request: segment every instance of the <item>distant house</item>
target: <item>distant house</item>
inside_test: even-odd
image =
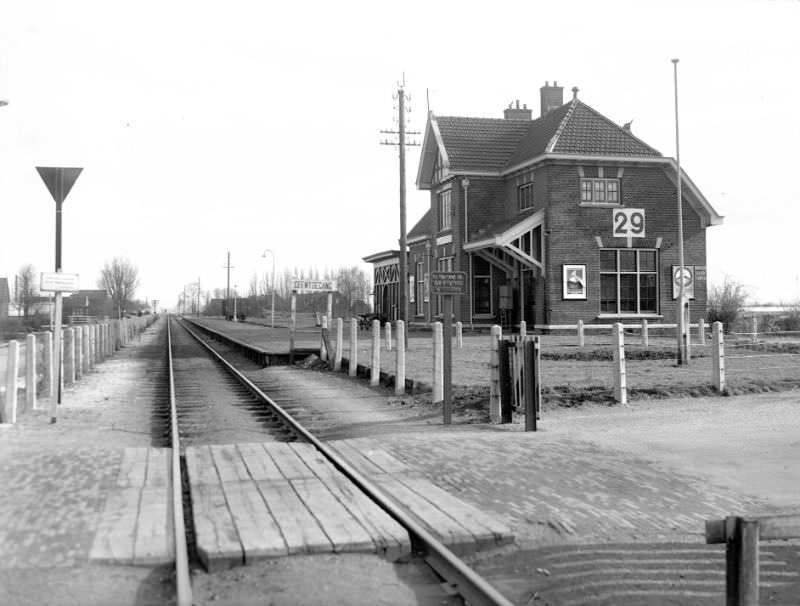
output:
[[[117,316],[113,312],[113,305],[105,290],[80,290],[65,298],[63,304],[63,315],[66,319],[71,316],[87,316],[94,317],[98,319],[104,319]]]
[[[9,307],[11,303],[10,292],[7,278],[0,278],[0,318],[8,317],[9,313]]]
[[[528,107],[508,107],[502,119],[428,115],[416,187],[430,192],[430,208],[408,234],[407,276],[399,276],[399,251],[387,251],[363,257],[374,267],[375,308],[396,319],[398,284],[407,281],[410,321],[427,322],[442,316],[442,300],[429,294],[432,271],[458,271],[466,273],[467,295],[455,298],[455,318],[469,323],[514,325],[525,319],[529,326],[642,320],[674,322],[678,287],[677,166],[674,159],[666,157],[632,133],[629,125],[619,126],[577,98],[577,87],[570,102],[563,103],[563,87],[547,84],[541,88],[541,115],[534,120]],[[684,264],[689,274],[685,279],[692,319],[706,316],[706,229],[723,221],[692,181],[682,172]]]

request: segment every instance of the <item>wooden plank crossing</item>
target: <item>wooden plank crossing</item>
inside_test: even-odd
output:
[[[206,568],[212,570],[248,563],[261,559],[295,554],[348,552],[373,553],[392,561],[409,556],[411,548],[409,535],[396,521],[369,499],[311,445],[303,443],[270,443],[194,446],[186,448],[186,461],[191,491],[197,551]],[[514,539],[508,528],[491,517],[442,490],[410,471],[406,465],[375,444],[364,445],[346,440],[331,443],[357,469],[370,478],[397,503],[415,515],[420,523],[457,552],[465,553],[510,542]]]
[[[109,488],[89,555],[90,561],[131,565],[152,565],[174,562],[173,534],[172,525],[170,464],[171,448],[126,448],[123,453],[114,486]]]

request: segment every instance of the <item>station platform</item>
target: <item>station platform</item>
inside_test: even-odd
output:
[[[210,571],[254,562],[261,559],[299,554],[344,553],[370,553],[395,562],[411,555],[411,541],[406,531],[392,518],[364,495],[310,444],[277,442],[189,447],[185,452],[191,492],[197,552],[205,567]],[[416,520],[454,551],[462,555],[513,541],[513,535],[506,525],[439,489],[385,451],[374,449],[364,453],[345,440],[331,443],[355,468],[371,480],[397,503],[413,514]]]

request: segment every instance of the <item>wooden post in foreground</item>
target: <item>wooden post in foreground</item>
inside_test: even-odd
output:
[[[433,322],[433,403],[437,403],[443,401],[444,396],[443,383],[443,328],[441,322]]]
[[[500,404],[501,411],[500,418],[500,423],[511,423],[513,419],[512,394],[511,363],[511,352],[512,344],[506,340],[499,340],[498,345],[499,376]]]
[[[380,320],[374,319],[372,326],[372,351],[370,377],[370,386],[377,387],[380,382],[380,350]]]
[[[0,422],[13,424],[16,423],[16,419],[18,400],[17,390],[18,386],[19,360],[19,342],[15,340],[8,341],[8,350],[5,403],[0,410]]]
[[[540,396],[539,371],[538,359],[539,357],[539,345],[538,336],[531,340],[527,340],[523,341],[524,369],[524,390],[525,412],[525,431],[537,431],[537,418]]]
[[[613,327],[614,369],[614,397],[616,401],[622,404],[627,404],[627,386],[623,328],[621,323],[615,323]]]
[[[445,294],[443,297],[443,311],[444,315],[443,332],[443,354],[442,358],[443,368],[442,378],[443,384],[443,424],[451,424],[452,418],[452,341],[453,337],[452,330],[453,300],[453,295]]]
[[[343,322],[342,318],[336,318],[336,344],[334,358],[334,370],[337,372],[341,371],[343,346]]]
[[[724,345],[723,334],[723,326],[721,322],[714,322],[712,325],[712,362],[713,376],[712,378],[713,386],[720,392],[724,391],[726,386],[725,373]]]
[[[358,349],[358,322],[356,318],[352,318],[350,322],[350,342],[349,359],[348,376],[353,377],[357,377]]]
[[[43,394],[47,397],[54,398],[54,384],[53,353],[53,342],[52,333],[48,331],[43,334],[43,374],[44,378],[43,387]]]
[[[25,384],[26,402],[26,406],[29,411],[37,408],[37,388],[36,381],[37,377],[36,366],[36,338],[34,334],[28,334],[26,337],[26,379]]]
[[[403,320],[398,320],[396,330],[397,339],[396,356],[395,391],[395,395],[404,395],[405,391],[405,341],[404,337],[405,331],[405,324]]]
[[[499,361],[499,343],[502,336],[502,328],[498,325],[491,326],[490,345],[490,399],[489,403],[490,409],[490,422],[495,423],[501,422],[501,401],[500,384]]]

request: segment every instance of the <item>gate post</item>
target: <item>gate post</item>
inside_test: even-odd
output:
[[[623,328],[622,323],[615,323],[613,329],[614,351],[614,397],[616,401],[622,404],[627,404],[627,392],[626,371]]]

